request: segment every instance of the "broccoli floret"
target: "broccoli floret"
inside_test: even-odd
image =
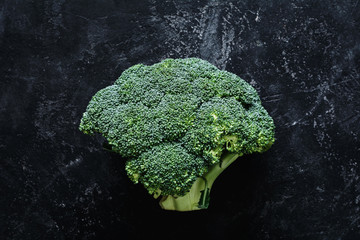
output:
[[[143,153],[137,158],[126,162],[126,169],[130,178],[135,182],[139,181],[146,187],[150,194],[172,195],[181,196],[186,194],[195,180],[200,176],[206,172],[208,167],[203,158],[189,153],[180,143],[164,143],[154,147],[150,150]]]
[[[112,151],[119,153],[126,161],[126,170],[129,177],[134,183],[142,183],[149,193],[157,197],[162,196],[160,203],[162,208],[170,210],[187,211],[207,208],[209,204],[209,195],[212,185],[221,172],[241,155],[267,151],[275,140],[273,120],[261,104],[260,98],[254,88],[235,74],[220,70],[206,61],[195,58],[167,59],[151,66],[139,64],[124,71],[114,84],[99,91],[93,96],[81,120],[79,129],[87,134],[100,133],[105,137]]]

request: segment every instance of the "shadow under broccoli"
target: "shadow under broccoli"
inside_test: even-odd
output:
[[[267,151],[274,142],[274,125],[273,120],[261,104],[260,98],[254,88],[235,74],[220,70],[206,61],[195,58],[185,59],[166,59],[159,63],[149,66],[137,64],[124,71],[114,84],[97,92],[90,101],[80,123],[80,130],[87,134],[100,133],[107,139],[109,148],[126,159],[126,170],[129,177],[135,184],[139,182],[156,198],[162,196],[160,203],[161,207],[168,210],[188,211],[208,208],[211,188],[218,175],[241,155]]]

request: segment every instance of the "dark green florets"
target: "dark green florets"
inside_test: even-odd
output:
[[[141,182],[146,187],[150,194],[156,193],[158,190],[163,195],[184,195],[190,188],[192,184],[196,179],[207,171],[207,165],[201,157],[188,153],[188,151],[182,147],[180,143],[164,143],[154,147],[148,151],[142,153],[138,158],[126,162],[126,169],[131,179],[135,182]]]
[[[236,75],[219,69],[207,62],[196,58],[187,59],[167,59],[159,63],[149,66],[138,64],[124,71],[114,84],[97,92],[90,102],[80,124],[80,130],[87,134],[100,133],[107,139],[113,150],[128,159],[126,169],[130,178],[135,182],[141,182],[150,193],[161,191],[161,194],[183,196],[190,188],[192,183],[212,165],[219,162],[223,151],[235,152],[241,155],[256,152],[264,152],[274,143],[274,122],[262,106],[258,95],[253,87]]]

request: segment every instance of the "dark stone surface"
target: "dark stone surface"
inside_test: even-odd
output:
[[[311,1],[290,0],[286,1],[114,1],[107,0],[87,1],[22,1],[4,0],[0,4],[0,239],[135,239],[188,237],[194,234],[202,234],[203,239],[225,239],[233,235],[241,239],[322,239],[353,240],[360,239],[360,137],[360,4],[358,0]],[[162,211],[141,185],[133,185],[125,174],[123,161],[116,155],[103,151],[101,147],[102,139],[89,137],[78,131],[79,120],[93,94],[102,88],[113,83],[123,70],[137,63],[152,64],[169,57],[181,58],[190,56],[204,58],[220,68],[237,74],[249,82],[258,90],[264,105],[275,121],[277,141],[268,153],[242,157],[219,178],[214,186],[210,208],[205,211],[182,213]]]

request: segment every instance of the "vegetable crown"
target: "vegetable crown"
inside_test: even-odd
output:
[[[186,59],[167,59],[151,66],[146,66],[141,64],[135,65],[124,71],[114,84],[99,91],[93,96],[81,120],[80,130],[87,134],[100,133],[106,138],[113,151],[127,159],[126,170],[130,179],[136,183],[140,181],[151,194],[157,194],[183,196],[190,188],[193,182],[207,171],[211,166],[220,162],[222,155],[226,152],[232,152],[240,155],[266,151],[274,143],[274,122],[262,105],[259,97],[255,89],[239,77],[229,72],[220,70],[206,61],[195,58]]]

